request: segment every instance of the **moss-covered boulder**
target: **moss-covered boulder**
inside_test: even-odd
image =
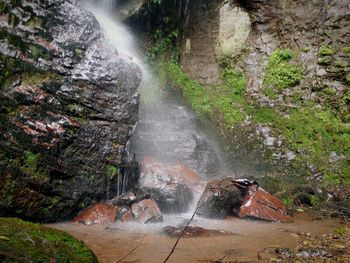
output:
[[[81,262],[85,263],[94,262],[98,262],[95,255],[84,243],[61,231],[53,229],[40,225],[27,222],[14,218],[0,218],[0,261],[3,262],[65,262]]]

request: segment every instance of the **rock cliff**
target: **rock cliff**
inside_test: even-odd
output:
[[[141,77],[140,69],[131,61],[118,55],[118,51],[105,39],[97,21],[90,13],[77,7],[75,1],[66,0],[14,1],[0,1],[0,134],[0,214],[16,216],[38,221],[53,221],[68,217],[95,199],[105,198],[121,190],[121,181],[125,182],[124,187],[131,183],[136,167],[129,155],[126,146],[134,128],[138,113],[139,95],[137,90]]]

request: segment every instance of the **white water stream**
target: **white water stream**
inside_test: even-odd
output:
[[[222,161],[219,146],[215,144],[203,130],[203,129],[194,113],[175,95],[170,95],[164,92],[156,78],[151,72],[143,59],[142,53],[138,48],[137,42],[135,38],[126,27],[115,18],[114,0],[102,0],[98,1],[89,1],[85,4],[85,8],[95,16],[99,23],[105,35],[106,41],[109,41],[118,51],[121,56],[134,62],[141,68],[143,75],[142,82],[140,86],[141,98],[140,113],[139,122],[131,140],[131,147],[130,151],[136,154],[136,159],[140,161],[146,157],[150,157],[162,163],[171,164],[184,164],[195,170],[204,179],[213,175],[220,175],[224,162]],[[195,194],[194,202],[189,210],[194,211],[198,194]],[[141,96],[149,96],[151,93],[151,102],[146,98]]]

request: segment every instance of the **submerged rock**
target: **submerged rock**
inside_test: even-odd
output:
[[[99,203],[101,204],[96,204],[82,211],[75,217],[73,221],[78,223],[82,223],[86,225],[99,224],[110,224],[115,222],[117,217],[118,207],[117,207],[107,204]]]
[[[169,236],[170,237],[176,238],[180,236],[181,234],[181,237],[206,237],[220,235],[226,235],[233,234],[222,230],[218,230],[206,229],[201,227],[197,227],[187,226],[184,231],[184,226],[177,227],[171,226],[166,226],[163,230],[165,234]]]
[[[56,262],[97,263],[98,261],[95,255],[82,241],[78,241],[70,235],[62,231],[43,226],[36,224],[26,222],[19,219],[11,218],[0,218],[0,262]]]
[[[132,205],[132,211],[134,218],[138,221],[142,223],[154,223],[163,221],[163,217],[161,212],[157,204],[152,200],[150,199],[146,199]]]
[[[187,210],[193,198],[193,194],[192,189],[199,183],[201,178],[191,169],[183,165],[167,165],[159,163],[149,158],[145,158],[141,164],[141,171],[139,184],[141,189],[150,193],[152,197],[157,203],[163,212],[183,212]]]

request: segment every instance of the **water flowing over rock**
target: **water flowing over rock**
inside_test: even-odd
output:
[[[194,113],[185,105],[171,95],[167,97],[161,95],[157,95],[152,104],[141,103],[140,110],[140,119],[131,140],[131,150],[136,153],[136,157],[140,162],[145,158],[150,157],[164,163],[176,164],[178,163],[186,165],[195,171],[204,178],[218,175],[223,167],[223,162],[219,152],[216,146],[210,138],[202,131],[203,127],[198,126],[198,120]],[[156,90],[161,94],[164,92]]]
[[[132,211],[134,218],[138,221],[142,223],[154,223],[163,221],[163,217],[157,203],[150,199],[146,199],[132,205]]]
[[[76,210],[89,204],[92,200],[113,196],[129,187],[137,174],[137,169],[129,155],[126,146],[137,120],[139,97],[137,89],[141,78],[141,72],[137,65],[130,60],[119,55],[118,50],[108,42],[92,14],[75,6],[75,1],[3,1],[4,5],[0,15],[1,36],[0,47],[1,88],[0,93],[0,132],[0,179],[1,185],[0,194],[3,198],[0,204],[1,214],[21,216],[32,220],[51,221],[71,216]]]
[[[108,204],[106,204],[100,203],[102,204],[97,204],[90,207],[85,210],[81,211],[74,219],[73,221],[78,223],[82,223],[86,225],[99,224],[111,224],[115,222],[117,217],[118,207],[113,206]]]
[[[142,160],[141,167],[141,171],[139,185],[142,190],[148,192],[160,207],[163,212],[185,212],[189,207],[194,196],[194,192],[200,184],[201,178],[190,168],[184,165],[167,165],[159,163],[149,158]]]

